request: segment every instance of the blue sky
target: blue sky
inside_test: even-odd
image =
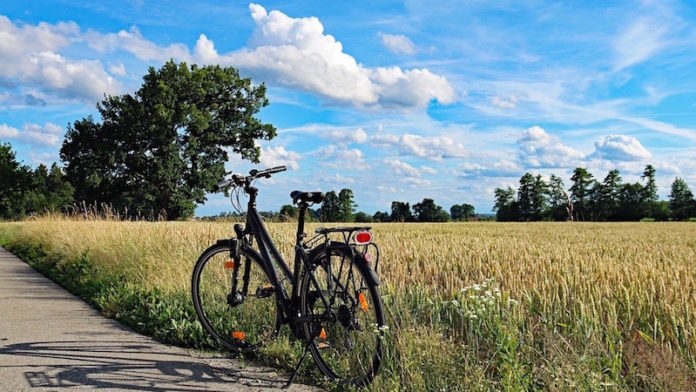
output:
[[[361,2],[294,2],[82,1],[5,2],[0,8],[0,142],[10,142],[27,165],[56,161],[67,124],[96,112],[95,105],[102,95],[136,91],[146,70],[171,58],[191,63],[233,65],[256,83],[266,82],[271,103],[259,116],[277,127],[278,137],[262,144],[261,166],[287,165],[291,170],[261,184],[261,209],[275,209],[288,202],[291,189],[333,191],[352,187],[360,211],[388,210],[393,199],[415,203],[428,196],[447,209],[453,204],[472,203],[481,212],[490,212],[495,187],[514,186],[524,172],[561,175],[569,188],[570,170],[584,165],[601,180],[611,168],[619,168],[625,180],[637,181],[646,163],[656,166],[661,195],[665,198],[675,175],[684,178],[696,190],[696,8],[685,2],[574,2],[567,4],[515,1]],[[230,207],[221,195],[210,195],[208,202],[196,210],[198,215],[215,214]],[[253,166],[232,155],[228,168],[244,172]]]

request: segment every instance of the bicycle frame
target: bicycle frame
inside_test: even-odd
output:
[[[246,226],[242,232],[236,234],[242,234],[241,238],[236,239],[240,241],[245,235],[250,235],[256,239],[264,269],[269,277],[270,282],[277,291],[279,304],[283,312],[284,321],[291,319],[296,319],[300,316],[293,301],[298,298],[299,282],[298,278],[301,271],[301,264],[307,262],[307,253],[302,244],[302,240],[305,236],[304,231],[304,215],[308,206],[304,204],[300,205],[297,233],[295,246],[294,271],[292,271],[275,246],[261,218],[256,209],[256,197],[259,189],[250,186],[245,190],[249,196]],[[283,285],[275,267],[272,262],[273,258],[277,262],[283,273],[292,283],[292,291],[290,297]]]

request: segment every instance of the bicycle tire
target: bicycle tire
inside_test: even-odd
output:
[[[199,321],[208,334],[224,348],[237,353],[249,353],[259,349],[276,336],[280,327],[280,319],[275,290],[269,296],[270,281],[262,266],[259,256],[250,250],[242,248],[240,252],[240,269],[238,273],[238,291],[243,290],[245,265],[249,263],[249,281],[247,295],[241,304],[232,307],[228,302],[227,295],[231,293],[231,279],[229,275],[229,265],[219,264],[231,261],[230,252],[234,241],[221,241],[205,250],[201,255],[195,265],[192,277],[192,298]]]
[[[302,278],[300,304],[304,316],[326,312],[326,306],[317,305],[318,296],[316,292],[329,287],[322,283],[322,273],[325,281],[330,268],[333,275],[338,275],[338,281],[345,274],[347,281],[350,274],[347,269],[337,272],[333,261],[334,257],[349,261],[350,270],[359,281],[359,287],[353,282],[354,293],[352,300],[344,298],[329,307],[336,316],[334,321],[313,325],[306,323],[304,327],[307,341],[311,341],[309,348],[317,366],[325,376],[337,383],[364,386],[370,383],[377,373],[381,363],[383,352],[383,337],[385,326],[382,303],[377,282],[370,278],[366,262],[362,255],[356,252],[344,243],[333,242],[327,246],[322,245],[310,254],[310,270],[306,270]],[[365,342],[364,348],[350,347],[339,347],[337,343],[345,338],[350,346],[351,336],[357,330],[364,333],[354,342]],[[356,320],[356,315],[373,315],[366,319]],[[347,295],[351,291],[350,282],[342,291]],[[361,309],[364,300],[366,308]],[[363,292],[363,299],[358,299]],[[337,296],[340,289],[336,289]],[[328,289],[327,294],[332,295]],[[363,263],[362,267],[357,263]],[[351,356],[357,354],[357,358]]]

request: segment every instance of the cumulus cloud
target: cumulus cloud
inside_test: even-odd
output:
[[[533,126],[524,131],[522,137],[516,141],[519,148],[518,157],[519,161],[526,167],[537,168],[547,168],[568,167],[573,165],[583,158],[583,154],[576,150],[563,144],[558,137],[547,133],[544,129],[538,126]]]
[[[416,46],[414,44],[407,36],[399,34],[396,35],[383,33],[379,33],[379,36],[385,48],[386,48],[391,52],[395,54],[402,54],[411,55],[415,54],[416,50]]]
[[[344,52],[342,44],[331,35],[325,34],[323,24],[315,17],[293,18],[275,10],[268,12],[262,6],[251,3],[249,9],[256,25],[246,48],[225,54],[218,54],[213,42],[204,35],[200,36],[194,48],[194,57],[207,62],[233,65],[261,80],[269,80],[282,85],[315,93],[329,100],[350,103],[356,106],[373,107],[407,108],[426,107],[433,99],[445,104],[455,102],[455,91],[446,78],[435,74],[426,69],[416,69],[404,70],[398,67],[386,67],[368,68],[359,63],[350,55]]]
[[[6,124],[0,124],[0,138],[12,139],[22,141],[35,145],[58,146],[62,140],[64,129],[57,125],[49,122],[42,125],[31,123],[24,124],[21,130]]]
[[[84,38],[87,42],[90,48],[102,52],[120,49],[130,53],[140,60],[147,61],[166,61],[172,58],[178,59],[182,61],[191,61],[191,56],[188,47],[182,43],[177,43],[166,46],[160,46],[149,40],[143,37],[137,26],[133,26],[129,31],[123,30],[117,32],[104,34],[93,31],[89,31],[84,34]]]
[[[455,172],[458,176],[465,177],[518,177],[524,170],[515,162],[507,160],[501,160],[503,161],[498,161],[491,164],[465,163],[458,168]]]
[[[119,89],[119,83],[106,73],[100,61],[83,59],[70,59],[58,53],[80,37],[79,27],[73,23],[59,23],[55,24],[41,23],[37,25],[17,25],[4,16],[0,16],[0,76],[0,82],[12,84],[20,83],[26,87],[37,87],[63,97],[93,100],[99,98],[105,93],[116,93]]]
[[[344,146],[329,145],[316,150],[315,155],[323,161],[325,165],[334,168],[342,168],[361,169],[370,168],[369,164],[365,160],[364,152],[356,148],[350,149],[342,147]]]
[[[383,162],[389,167],[397,174],[405,175],[411,177],[420,177],[420,174],[419,170],[407,163],[396,159],[385,159]]]
[[[441,136],[425,137],[407,133],[399,136],[391,134],[384,134],[376,135],[371,138],[371,143],[378,147],[395,148],[403,154],[410,155],[433,160],[440,160],[444,158],[454,158],[466,156],[466,152],[463,145],[446,136]]]
[[[283,165],[295,170],[299,169],[299,160],[302,158],[299,154],[293,151],[287,150],[282,146],[277,146],[275,147],[270,146],[261,148],[261,154],[259,159],[262,166],[269,167],[279,166]]]
[[[318,134],[322,137],[328,139],[338,143],[356,143],[360,144],[365,142],[368,138],[367,134],[361,127],[356,129],[335,129],[323,131],[319,131]]]
[[[636,138],[624,135],[610,135],[602,137],[594,143],[595,147],[595,151],[589,158],[595,158],[604,159],[612,161],[635,161],[648,159],[652,157],[651,153],[643,147]]]

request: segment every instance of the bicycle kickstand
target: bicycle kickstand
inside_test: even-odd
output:
[[[307,353],[308,349],[311,345],[312,344],[312,340],[310,340],[306,346],[305,346],[301,356],[298,363],[295,368],[290,378],[287,382],[282,388],[283,389],[287,389],[291,386],[295,379],[299,371],[299,369]]]

